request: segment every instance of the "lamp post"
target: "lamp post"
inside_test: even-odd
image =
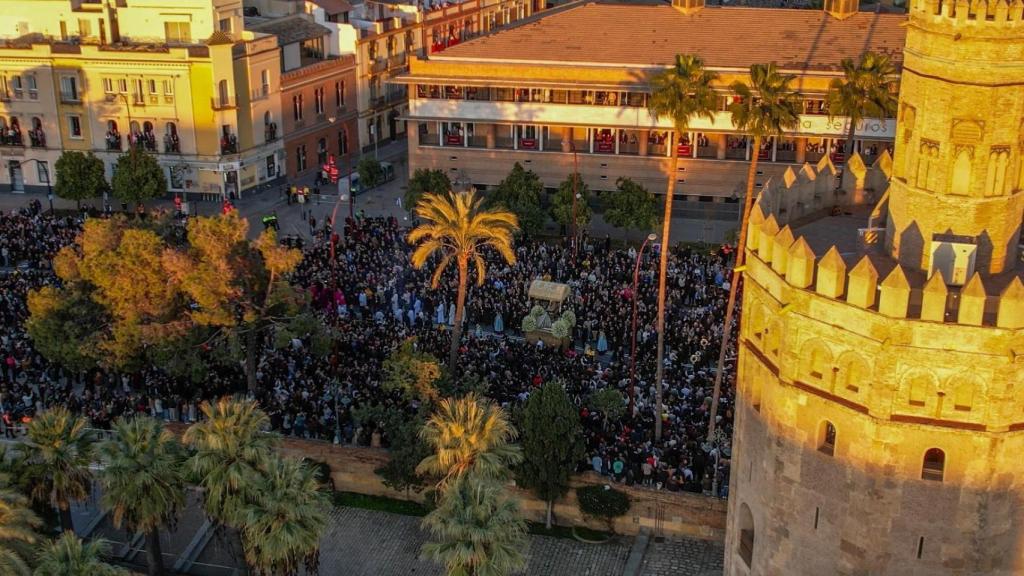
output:
[[[580,196],[577,190],[577,182],[579,178],[577,153],[574,141],[570,143],[573,155],[574,171],[572,185],[572,212],[571,225],[573,260],[575,261],[577,253],[577,200]]]
[[[53,198],[52,183],[47,163],[36,158],[30,158],[22,161],[18,163],[19,168],[28,163],[35,162],[40,167],[47,186],[47,195],[49,203],[49,210],[52,216],[54,211],[53,202]]]
[[[638,290],[639,271],[643,253],[648,243],[654,241],[657,237],[655,233],[650,233],[645,239],[637,255],[634,271],[633,284],[632,321],[631,344],[629,381],[629,414],[632,418],[635,404],[635,375],[636,353],[637,317],[637,302],[639,297]],[[656,417],[661,418],[660,414]]]

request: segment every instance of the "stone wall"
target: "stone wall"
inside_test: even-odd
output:
[[[667,536],[680,536],[723,541],[726,522],[726,501],[689,493],[675,493],[634,488],[619,485],[615,488],[628,492],[633,504],[630,512],[616,521],[615,531],[622,534],[636,534],[642,527]],[[292,456],[305,457],[325,462],[330,465],[336,490],[383,496],[407,500],[407,495],[384,486],[375,471],[387,462],[387,450],[336,445],[324,442],[307,441],[287,438],[283,442],[283,452]],[[577,506],[573,490],[566,497],[556,503],[554,510],[556,522],[562,525],[584,525],[597,529],[605,529],[604,524],[592,522],[582,517]],[[523,489],[513,488],[525,515],[529,520],[544,521],[546,505]],[[603,479],[591,471],[573,478],[573,486],[603,484]],[[412,493],[408,499],[422,502],[422,495]]]

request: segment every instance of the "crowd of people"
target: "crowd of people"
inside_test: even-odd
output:
[[[481,383],[488,397],[510,410],[546,381],[560,380],[579,410],[588,453],[581,465],[617,481],[665,489],[728,493],[728,442],[704,444],[728,285],[729,251],[671,247],[667,279],[665,380],[662,440],[654,440],[657,274],[659,245],[643,253],[638,291],[632,291],[637,247],[617,248],[608,239],[583,241],[575,249],[564,242],[518,241],[514,265],[492,256],[483,285],[470,285],[459,361],[461,378]],[[310,306],[329,328],[333,343],[327,354],[311,354],[311,339],[299,337],[283,348],[267,343],[257,362],[258,400],[270,416],[274,428],[287,435],[370,445],[387,444],[386,431],[360,415],[371,409],[388,408],[416,412],[416,401],[381,386],[383,362],[396,347],[414,335],[418,349],[446,359],[451,336],[457,281],[454,272],[445,274],[437,289],[430,286],[431,269],[415,270],[410,266],[406,232],[394,218],[348,218],[336,233],[318,226],[291,281],[309,291]],[[27,291],[54,280],[49,261],[60,247],[72,242],[81,220],[46,216],[36,207],[0,217],[0,243],[8,252],[0,282],[0,317],[3,321],[0,348],[5,363],[0,376],[0,427],[6,435],[15,433],[19,421],[50,405],[64,404],[88,416],[95,427],[106,427],[117,416],[138,411],[185,422],[196,420],[201,400],[246,390],[240,367],[232,364],[209,370],[199,386],[152,369],[133,374],[116,374],[95,368],[77,374],[48,362],[33,350],[24,330]],[[569,284],[572,296],[562,305],[576,313],[573,347],[562,349],[526,342],[519,332],[520,322],[532,307],[527,288],[537,278]],[[631,313],[636,298],[638,322],[634,413],[609,419],[587,401],[595,391],[612,386],[628,397]],[[731,434],[733,359],[729,359],[718,418],[725,439]]]

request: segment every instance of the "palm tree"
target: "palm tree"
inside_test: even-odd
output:
[[[41,521],[28,507],[28,500],[19,494],[2,488],[0,492],[0,574],[15,576],[28,576],[32,574],[28,563],[32,547],[39,539],[37,531],[42,525]]]
[[[247,563],[259,574],[292,576],[298,573],[301,565],[316,566],[319,544],[327,523],[327,512],[330,508],[330,501],[316,477],[316,470],[298,459],[275,457],[269,459],[256,486],[254,499],[245,509],[242,521],[242,541]]]
[[[106,554],[107,544],[101,540],[95,540],[85,543],[71,532],[65,532],[61,537],[46,545],[39,553],[34,576],[128,576],[131,572],[105,563],[101,558]]]
[[[714,384],[707,439],[709,443],[713,441],[724,365],[731,334],[731,328],[741,272],[744,260],[750,210],[753,202],[754,190],[759,151],[764,138],[781,136],[783,132],[797,127],[800,101],[798,93],[790,87],[796,76],[779,73],[774,64],[755,64],[750,67],[750,85],[737,81],[730,88],[740,98],[729,106],[733,125],[740,131],[753,136],[754,140],[748,174],[746,191],[734,266],[731,281]]]
[[[270,422],[266,414],[251,400],[223,398],[214,403],[205,402],[200,406],[205,420],[190,426],[183,436],[184,443],[195,451],[186,463],[186,471],[198,485],[205,490],[205,508],[208,515],[219,524],[238,527],[239,516],[249,502],[259,481],[260,470],[270,458],[277,444],[277,436],[266,431]]]
[[[441,401],[420,432],[421,437],[433,451],[431,455],[423,459],[417,467],[417,472],[441,477],[440,486],[447,486],[450,482],[471,472],[482,478],[504,478],[508,473],[508,466],[520,462],[522,457],[519,447],[511,443],[517,438],[517,433],[504,410],[488,401],[471,393],[462,398],[456,399],[448,398]]]
[[[844,158],[848,159],[852,155],[854,139],[857,125],[866,118],[876,118],[883,119],[896,113],[897,100],[893,88],[896,71],[888,56],[868,51],[862,54],[857,62],[849,58],[842,60],[843,77],[833,79],[830,83],[827,98],[829,117],[844,116],[848,118],[849,125],[844,151]]]
[[[650,114],[655,117],[668,117],[672,119],[676,134],[674,141],[676,145],[671,146],[671,167],[668,175],[662,222],[662,248],[660,252],[657,318],[657,344],[655,384],[656,395],[655,437],[660,440],[662,433],[663,392],[662,387],[664,368],[664,336],[666,293],[666,279],[672,215],[672,206],[678,171],[678,143],[694,118],[703,117],[713,121],[719,98],[712,85],[719,78],[717,73],[707,70],[701,58],[695,55],[676,55],[675,65],[657,74],[651,81]]]
[[[434,537],[423,545],[423,552],[428,558],[445,566],[447,576],[503,576],[521,568],[525,562],[521,550],[526,541],[526,527],[515,502],[502,496],[502,487],[495,482],[470,475],[456,482],[441,500],[437,508],[424,518],[423,525]]]
[[[92,475],[89,469],[91,450],[91,442],[87,435],[85,420],[70,413],[66,408],[58,407],[40,413],[28,425],[28,441],[26,445],[29,455],[27,473],[32,480],[32,498],[38,502],[49,501],[58,509],[62,529],[66,532],[74,531],[70,509],[70,502],[85,499],[90,491]]]
[[[408,242],[416,247],[411,256],[413,268],[421,269],[433,254],[440,253],[441,257],[432,277],[432,286],[436,288],[443,273],[453,259],[457,264],[459,279],[454,324],[448,364],[449,369],[454,374],[461,335],[470,262],[475,266],[478,285],[482,285],[486,274],[485,264],[481,250],[486,246],[493,248],[511,265],[516,259],[512,246],[513,235],[519,229],[516,214],[500,209],[484,209],[474,190],[461,192],[449,192],[445,194],[425,194],[415,208],[416,215],[425,222],[410,232]]]
[[[100,481],[103,488],[102,506],[111,513],[114,525],[119,528],[123,525],[133,531],[145,533],[147,558],[150,576],[163,574],[163,561],[160,545],[159,526],[172,519],[185,502],[184,454],[176,436],[163,428],[162,424],[153,418],[139,416],[131,419],[119,419],[113,425],[113,437],[97,446],[97,454],[105,467],[100,474]]]

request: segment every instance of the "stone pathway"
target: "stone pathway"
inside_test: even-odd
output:
[[[420,518],[339,506],[332,512],[330,522],[321,546],[321,574],[344,574],[354,576],[440,576],[444,573],[441,567],[420,557],[420,548],[428,536],[419,529]],[[633,539],[626,537],[601,545],[582,544],[574,540],[531,535],[527,553],[527,565],[522,574],[533,576],[622,576]],[[668,540],[661,543],[651,542],[643,565],[642,576],[722,576],[722,548],[719,544],[693,540]]]
[[[723,572],[724,549],[721,543],[690,539],[668,539],[660,543],[652,540],[649,545],[642,565],[641,576],[721,576]]]

